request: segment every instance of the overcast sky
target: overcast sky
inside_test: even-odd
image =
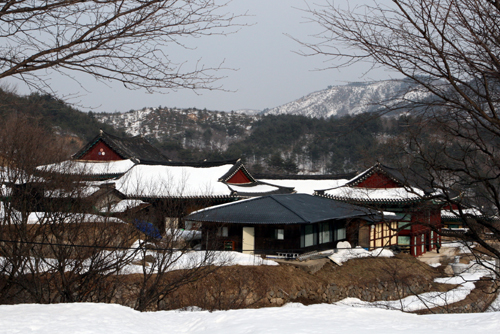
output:
[[[197,49],[183,52],[180,56],[193,63],[200,59],[205,65],[214,66],[225,60],[224,66],[238,70],[219,73],[227,77],[219,82],[224,88],[234,92],[208,91],[199,91],[198,95],[191,91],[179,91],[166,94],[148,94],[142,91],[129,91],[121,84],[112,84],[108,87],[88,77],[79,77],[82,87],[66,77],[55,78],[52,85],[59,95],[77,94],[76,98],[66,99],[86,111],[124,112],[133,109],[162,106],[171,107],[194,107],[202,109],[228,111],[242,109],[261,109],[276,107],[299,98],[312,92],[323,89],[330,85],[340,85],[347,82],[376,80],[388,78],[389,74],[380,71],[362,76],[367,67],[359,66],[343,70],[315,71],[326,66],[322,57],[303,57],[293,52],[301,49],[299,44],[287,36],[287,34],[303,40],[312,40],[310,36],[319,31],[319,27],[307,22],[307,14],[300,10],[306,8],[305,0],[234,0],[228,9],[235,13],[248,12],[249,16],[239,22],[254,25],[243,27],[238,33],[227,36],[213,36],[192,40],[188,43]],[[321,3],[326,0],[308,0],[309,3]],[[26,93],[22,87],[18,86],[19,93]]]

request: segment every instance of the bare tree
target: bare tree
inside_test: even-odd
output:
[[[165,89],[187,88],[191,89],[212,88],[216,79],[215,72],[220,66],[211,67],[195,64],[189,69],[187,64],[177,63],[169,57],[175,47],[187,48],[186,39],[216,34],[227,34],[235,16],[224,11],[226,3],[213,0],[163,0],[141,1],[105,0],[101,1],[73,0],[39,1],[10,0],[0,3],[0,38],[2,42],[0,49],[0,78],[15,77],[36,90],[49,90],[50,72],[58,72],[68,76],[77,72],[88,74],[101,81],[119,81],[132,90],[142,88],[150,92]]]
[[[2,124],[0,131],[0,197],[1,201],[0,212],[0,288],[2,292],[1,303],[24,302],[37,302],[41,303],[87,301],[112,301],[113,293],[122,282],[113,278],[133,257],[133,252],[120,252],[124,248],[129,247],[138,237],[139,233],[134,227],[116,219],[89,214],[88,204],[85,200],[84,191],[85,184],[79,180],[79,175],[51,175],[45,178],[35,174],[37,165],[60,160],[67,154],[59,141],[36,125],[36,120],[20,116],[13,116]]]
[[[63,143],[36,126],[36,120],[16,115],[0,125],[0,303],[32,302],[43,303],[66,302],[118,302],[142,311],[168,307],[165,302],[178,288],[207,275],[231,260],[226,255],[213,251],[193,251],[193,237],[202,234],[197,231],[183,231],[178,224],[178,219],[188,208],[207,205],[203,190],[199,200],[181,197],[188,178],[166,177],[162,182],[145,178],[135,179],[133,193],[143,198],[157,193],[171,195],[171,199],[156,200],[142,212],[112,210],[112,206],[123,198],[111,191],[111,184],[88,180],[93,167],[77,161],[61,161],[67,153],[61,147]],[[152,193],[145,194],[145,190],[154,186]],[[165,225],[160,230],[152,224]],[[138,230],[141,224],[143,233]],[[102,162],[100,168],[105,171]]]
[[[500,258],[500,228],[497,220],[493,219],[500,211],[500,158],[499,154],[500,122],[499,108],[500,96],[500,2],[491,0],[395,0],[389,2],[375,0],[370,4],[342,8],[332,1],[327,1],[325,5],[309,9],[308,13],[324,30],[314,43],[302,43],[307,49],[306,55],[326,55],[338,63],[333,68],[343,67],[366,61],[377,67],[384,67],[402,75],[412,84],[403,99],[396,101],[384,101],[384,111],[412,111],[420,127],[404,140],[404,150],[407,154],[407,164],[434,188],[441,189],[447,202],[456,207],[456,211],[468,227],[467,238],[480,244],[488,255]],[[480,215],[471,215],[464,204],[471,205],[482,211]],[[489,266],[499,274],[499,267]],[[459,197],[451,189],[462,193]]]

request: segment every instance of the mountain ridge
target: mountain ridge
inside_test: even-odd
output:
[[[318,118],[341,117],[347,115],[356,115],[362,113],[379,111],[384,108],[384,104],[392,105],[396,101],[401,100],[408,96],[408,92],[413,92],[412,98],[422,99],[426,94],[414,94],[414,86],[406,80],[382,80],[384,81],[360,82],[354,82],[343,85],[334,86],[330,86],[326,89],[313,92],[298,99],[274,108],[264,110],[260,115],[300,115],[310,117]]]

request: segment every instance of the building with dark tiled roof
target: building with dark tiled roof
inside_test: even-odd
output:
[[[312,251],[334,249],[339,241],[351,240],[350,226],[355,226],[360,223],[378,221],[382,219],[381,213],[375,210],[342,202],[305,194],[283,194],[281,195],[269,195],[211,207],[197,211],[187,216],[185,220],[201,223],[203,235],[202,239],[204,248],[214,247],[242,251],[247,253],[270,254],[282,253],[291,254],[299,254]],[[207,246],[206,241],[213,242]]]
[[[158,162],[164,162],[169,160],[168,157],[164,156],[157,148],[152,145],[142,136],[128,137],[119,137],[106,133],[101,130],[99,134],[90,141],[85,146],[72,156],[73,159],[91,161],[112,161],[129,159],[141,162],[151,161]]]
[[[259,181],[252,176],[239,159],[219,161],[181,162],[171,161],[142,137],[121,138],[102,132],[73,156],[72,160],[37,167],[38,173],[49,179],[56,174],[69,176],[76,182],[89,182],[97,187],[111,188],[120,196],[115,196],[115,200],[141,200],[151,204],[142,218],[156,225],[162,231],[170,220],[179,221],[183,216],[201,208],[251,197],[273,194],[294,193],[293,187],[281,186]]]
[[[434,190],[420,185],[418,175],[406,175],[400,171],[378,163],[350,180],[344,185],[339,187],[316,191],[315,195],[319,196],[384,211],[396,213],[397,218],[389,222],[360,227],[359,236],[359,244],[363,247],[372,248],[396,246],[408,251],[414,256],[418,256],[430,250],[435,249],[439,241],[438,231],[441,227],[441,211],[442,202],[438,193]]]

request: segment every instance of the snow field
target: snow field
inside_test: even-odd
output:
[[[0,305],[0,333],[36,333],[40,334],[65,333],[85,334],[104,333],[108,334],[165,333],[171,334],[182,333],[200,334],[205,333],[230,334],[239,333],[299,333],[400,334],[404,332],[415,334],[426,334],[430,333],[451,334],[496,333],[500,328],[500,312],[465,314],[426,315],[421,316],[400,311],[413,311],[425,308],[424,302],[436,307],[464,299],[474,287],[473,281],[489,273],[487,269],[471,263],[468,269],[461,276],[435,279],[439,283],[460,284],[459,288],[443,293],[431,292],[394,301],[370,303],[351,298],[345,299],[335,304],[320,304],[308,306],[292,303],[279,308],[266,308],[209,312],[201,310],[187,311],[163,311],[142,313],[120,305],[83,303],[42,305],[36,304]],[[217,260],[229,265],[278,265],[274,261],[264,260],[251,255],[234,252],[222,252],[226,255]],[[342,263],[352,258],[371,256],[392,256],[392,252],[387,253],[375,250],[371,252],[356,248],[340,250],[336,255],[336,260]],[[191,252],[176,264],[176,269],[183,268],[197,262],[203,254],[199,252]],[[495,311],[495,305],[500,305],[500,297],[493,304],[491,311]]]
[[[82,304],[59,304],[43,305],[29,304],[8,306],[4,305],[0,306],[0,333],[10,334],[25,333],[50,334],[90,334],[99,333],[114,334],[165,333],[171,334],[184,333],[196,334],[209,333],[225,334],[276,333],[305,333],[394,334],[408,333],[417,334],[426,334],[431,333],[450,334],[495,333],[500,327],[500,313],[433,315],[422,316],[395,311],[372,308],[354,308],[345,306],[322,304],[307,306],[300,304],[291,304],[278,308],[268,308],[209,312],[205,311],[165,311],[140,313],[124,306],[105,304],[80,303]]]

